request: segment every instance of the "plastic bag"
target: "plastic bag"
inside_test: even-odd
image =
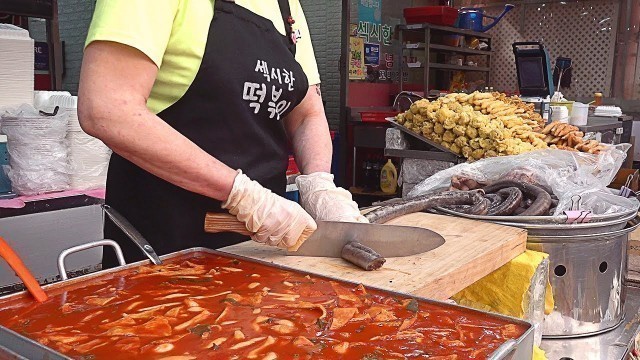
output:
[[[530,286],[524,299],[525,319],[531,322],[534,326],[534,343],[536,346],[540,346],[542,338],[544,317],[545,317],[545,298],[549,276],[549,267],[550,263],[548,258],[545,258],[536,269],[536,270],[531,280]]]
[[[614,195],[607,189],[626,158],[626,151],[630,148],[630,144],[610,145],[598,155],[554,149],[540,150],[512,156],[496,157],[484,159],[471,163],[464,163],[442,171],[416,185],[408,194],[407,199],[433,191],[445,190],[450,187],[451,177],[455,175],[471,178],[480,183],[488,183],[504,179],[512,179],[520,177],[527,177],[550,190],[560,199],[554,215],[558,215],[571,208],[573,196],[580,195],[580,210],[589,210],[596,214],[603,214],[624,212],[636,209],[636,203],[629,199]]]
[[[98,188],[104,188],[106,185],[106,178],[111,151],[102,141],[83,132],[77,131],[70,131],[67,136],[67,140],[69,148],[69,162],[72,170],[71,179],[71,188],[78,190],[84,190]]]
[[[21,195],[35,195],[44,193],[69,189],[69,180],[70,168],[68,162],[68,149],[65,142],[65,138],[67,130],[67,114],[62,112],[52,116],[42,115],[30,105],[25,104],[15,109],[5,108],[0,120],[0,131],[8,137],[7,147],[9,155],[9,168],[6,173],[11,180],[13,191]]]
[[[401,130],[392,128],[386,129],[386,136],[385,138],[386,142],[385,146],[389,149],[395,149],[404,150],[409,148],[408,142],[406,140]]]

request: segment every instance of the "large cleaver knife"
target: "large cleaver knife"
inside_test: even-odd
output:
[[[444,244],[446,240],[439,234],[430,230],[416,227],[359,223],[336,222],[328,221],[319,221],[317,230],[311,233],[303,233],[298,243],[303,242],[297,251],[288,251],[287,255],[327,257],[341,257],[342,247],[353,240],[371,248],[384,257],[400,257],[418,254],[430,251]],[[205,231],[210,233],[233,232],[249,236],[251,234],[241,222],[231,215],[216,213],[207,213],[205,219]]]

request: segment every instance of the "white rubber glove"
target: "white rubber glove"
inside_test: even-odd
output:
[[[303,231],[307,228],[311,231],[317,229],[317,225],[308,213],[298,204],[275,194],[262,186],[257,182],[250,179],[239,170],[230,194],[226,202],[221,206],[244,223],[249,231],[255,234],[251,236],[254,241],[270,245],[289,248],[295,245]]]
[[[303,207],[315,220],[353,222],[368,222],[366,218],[361,215],[357,204],[353,201],[350,193],[345,189],[336,187],[333,181],[334,177],[330,173],[319,172],[306,175],[301,175],[296,178],[296,182],[301,198],[301,203]]]

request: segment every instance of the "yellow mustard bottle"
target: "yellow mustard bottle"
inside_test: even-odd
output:
[[[397,170],[396,168],[390,159],[386,163],[381,170],[380,179],[380,187],[383,192],[387,194],[392,194],[396,193],[397,187]]]

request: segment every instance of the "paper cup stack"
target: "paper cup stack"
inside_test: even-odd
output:
[[[68,151],[65,140],[67,119],[63,113],[56,116],[41,116],[31,105],[24,105],[2,116],[0,131],[8,136],[7,144],[10,168],[8,173],[14,192],[23,195],[33,195],[69,189],[70,183],[68,157]]]
[[[49,96],[47,111],[53,111],[57,105],[59,110],[68,114],[68,122],[66,138],[69,150],[69,162],[71,169],[71,188],[75,190],[82,190],[100,188],[106,187],[106,178],[109,160],[111,155],[111,150],[100,140],[85,133],[80,126],[77,114],[77,97],[63,94]]]
[[[551,106],[551,121],[558,121],[564,123],[568,123],[569,119],[569,112],[567,107],[563,106]]]

